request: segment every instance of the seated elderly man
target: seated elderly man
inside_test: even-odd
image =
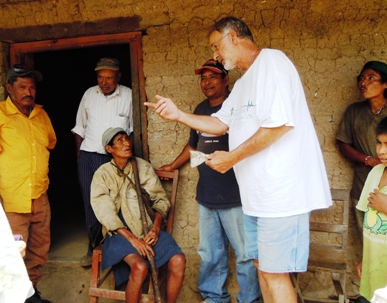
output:
[[[176,302],[182,285],[185,267],[185,256],[171,235],[161,230],[162,223],[170,207],[170,203],[158,177],[150,163],[140,158],[136,158],[141,186],[148,192],[153,203],[152,209],[156,211],[153,223],[146,211],[149,230],[148,234],[144,234],[142,225],[140,212],[135,185],[135,179],[131,162],[132,152],[131,142],[126,132],[121,128],[109,128],[103,134],[102,143],[107,153],[113,157],[111,161],[101,166],[94,175],[91,186],[91,203],[97,219],[101,222],[105,236],[105,240],[102,252],[102,269],[112,266],[117,285],[129,280],[125,290],[126,302],[140,302],[142,286],[150,267],[148,260],[152,254],[157,268],[168,262],[168,276],[166,290],[166,303],[172,303]]]

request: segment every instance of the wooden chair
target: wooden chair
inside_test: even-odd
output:
[[[303,294],[299,286],[299,282],[300,274],[290,274],[298,296],[299,302],[330,302],[349,303],[349,299],[347,298],[345,286],[346,282],[347,246],[348,228],[349,198],[349,190],[331,189],[334,210],[342,208],[341,217],[341,222],[337,223],[335,217],[335,222],[331,223],[313,222],[314,215],[321,215],[328,210],[316,210],[311,217],[310,228],[311,235],[309,260],[308,265],[308,272],[325,271],[329,272],[337,295],[318,298],[314,292],[312,295]]]
[[[103,272],[101,271],[102,253],[102,245],[100,245],[93,250],[91,274],[91,281],[89,291],[90,303],[97,303],[99,297],[121,300],[125,301],[125,291],[115,290],[114,287],[107,288],[106,284],[115,285],[111,267]],[[168,215],[165,229],[168,233],[172,234],[174,215],[176,200],[178,184],[179,171],[175,170],[171,172],[156,170],[157,174],[162,181],[162,183],[167,182],[164,180],[172,180],[172,185],[170,189],[170,200],[171,206]],[[153,288],[150,278],[150,281],[147,293],[142,294],[141,302],[146,303],[154,303]],[[111,276],[111,283],[104,283],[108,276]],[[167,193],[169,192],[166,188]]]

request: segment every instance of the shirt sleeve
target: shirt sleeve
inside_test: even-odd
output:
[[[130,98],[129,116],[130,121],[129,130],[129,134],[133,132],[134,131],[133,124],[134,124],[133,117],[133,103],[132,94],[132,90],[130,90],[129,98]]]
[[[56,147],[57,139],[56,134],[52,125],[51,120],[50,120],[47,115],[48,121],[48,125],[49,129],[48,134],[49,143],[47,148],[50,150],[54,149],[55,145]]]
[[[111,191],[109,184],[112,186],[113,182],[109,181],[109,175],[103,171],[100,167],[96,172],[93,177],[91,185],[91,205],[96,216],[98,220],[108,231],[112,231],[116,230],[120,228],[124,228],[125,226],[118,216],[115,201],[112,199],[110,191]]]
[[[300,80],[297,72],[292,62],[280,51],[266,53],[264,60],[260,64],[257,73],[256,84],[257,88],[256,113],[262,123],[260,127],[273,128],[278,127],[283,125],[294,126],[293,109],[295,107],[294,103],[300,101],[296,96],[300,95]]]
[[[136,157],[137,161],[140,181],[142,187],[148,192],[153,203],[152,208],[156,211],[160,213],[166,219],[170,206],[170,202],[162,185],[160,180],[151,164],[144,160]]]
[[[338,140],[344,143],[352,145],[353,143],[353,131],[352,133],[353,125],[353,121],[351,111],[352,113],[352,105],[348,106],[345,112],[336,134],[336,140]]]
[[[372,169],[368,175],[362,191],[357,205],[356,208],[364,212],[367,210],[368,204],[368,199],[370,192],[373,192],[374,190],[379,188],[379,183],[385,168],[383,164],[379,164]]]
[[[83,96],[79,105],[76,117],[76,123],[75,127],[71,130],[73,133],[77,134],[83,138],[84,138],[86,126],[87,124],[87,114],[86,109],[87,91]]]
[[[233,123],[233,119],[236,120],[239,112],[246,112],[254,109],[255,118],[259,127],[273,128],[285,125],[290,126],[294,126],[294,118],[293,107],[296,107],[295,102],[301,102],[304,98],[302,85],[300,81],[298,73],[291,61],[281,51],[267,50],[262,50],[259,56],[250,68],[235,84],[233,89],[219,111],[211,116],[216,117],[228,126]],[[245,114],[243,118],[245,119],[249,116]]]

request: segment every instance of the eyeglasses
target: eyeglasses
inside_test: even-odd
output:
[[[218,40],[216,41],[212,44],[211,43],[211,48],[214,53],[218,48],[218,43],[223,39],[229,35],[229,33],[227,33],[227,34],[223,36]]]
[[[24,74],[30,72],[30,70],[24,65],[19,64],[15,64],[12,69],[16,74]]]

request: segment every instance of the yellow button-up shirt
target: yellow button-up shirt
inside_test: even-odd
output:
[[[0,102],[0,194],[3,198],[4,208],[5,212],[31,213],[31,201],[41,196],[48,188],[49,183],[48,174],[48,166],[50,150],[54,148],[56,143],[56,135],[49,118],[47,114],[40,105],[35,105],[29,117],[22,114],[8,97],[4,102]]]

